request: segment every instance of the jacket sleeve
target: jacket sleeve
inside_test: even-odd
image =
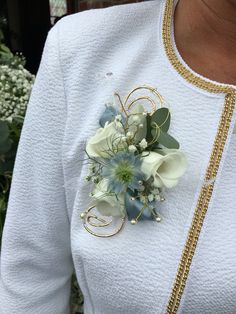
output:
[[[62,73],[60,65],[57,26],[54,26],[48,34],[36,79],[28,105],[16,157],[5,224],[3,234],[1,257],[0,302],[0,314],[52,314],[69,313],[70,282],[73,269],[70,246],[70,226],[67,211],[63,177],[62,148],[66,117],[66,100]]]

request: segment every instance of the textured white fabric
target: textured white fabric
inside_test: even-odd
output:
[[[208,162],[224,103],[224,94],[211,94],[186,82],[171,65],[166,55],[161,38],[162,21],[164,1],[150,1],[82,12],[62,19],[49,33],[39,70],[27,111],[16,160],[4,233],[1,258],[0,314],[56,314],[69,312],[68,302],[70,290],[70,280],[73,263],[85,300],[85,314],[151,314],[164,313],[198,197]],[[188,170],[178,186],[166,194],[167,200],[158,209],[163,218],[161,223],[146,221],[133,226],[127,223],[121,233],[113,237],[104,239],[92,236],[83,227],[79,214],[88,207],[90,187],[84,179],[87,174],[87,166],[83,163],[85,142],[98,129],[98,120],[105,104],[112,100],[115,90],[125,97],[135,86],[148,84],[157,88],[171,106],[172,118],[171,132],[179,139],[188,159]],[[217,179],[213,198],[210,205],[179,312],[191,314],[202,313],[236,313],[236,212],[236,142],[234,134],[228,139],[224,156],[224,164]],[[105,75],[111,71],[114,75]]]

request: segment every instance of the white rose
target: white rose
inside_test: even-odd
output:
[[[141,141],[142,139],[146,137],[147,130],[147,126],[146,117],[143,113],[145,112],[144,109],[144,108],[141,104],[137,104],[132,110],[130,115],[128,119],[129,131],[135,134],[135,141],[136,143]]]
[[[124,194],[114,195],[116,194],[107,191],[108,189],[108,180],[106,179],[102,179],[96,186],[93,192],[93,203],[96,207],[96,208],[102,215],[107,216],[119,217],[124,216]]]
[[[184,153],[178,150],[174,149],[165,150],[165,155],[162,155],[156,152],[146,152],[146,151],[142,153],[142,163],[141,168],[145,175],[147,180],[153,175],[154,181],[154,187],[162,188],[163,187],[171,188],[176,186],[181,176],[185,173],[187,166],[187,161]]]
[[[114,152],[115,149],[115,153],[120,150],[124,150],[127,146],[125,139],[125,135],[121,128],[117,129],[116,122],[112,121],[114,122],[106,122],[104,128],[99,128],[94,136],[88,140],[86,147],[86,151],[90,157],[102,157],[107,158],[111,156],[113,150]]]

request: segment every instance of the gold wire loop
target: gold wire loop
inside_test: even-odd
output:
[[[113,220],[112,217],[104,218],[104,215],[103,217],[99,217],[98,215],[93,213],[92,210],[97,207],[95,206],[91,206],[84,212],[83,212],[81,217],[83,220],[83,225],[86,230],[91,234],[98,237],[110,237],[115,235],[120,232],[125,222],[126,218],[124,215],[124,217],[120,217],[120,221],[118,226],[115,230],[110,233],[101,233],[93,231],[90,227],[98,227],[98,228],[102,227],[106,227],[112,224]]]
[[[150,114],[153,114],[157,109],[157,103],[159,103],[161,108],[165,103],[165,101],[163,97],[157,90],[157,89],[151,86],[147,85],[142,85],[144,86],[139,86],[133,89],[126,97],[123,104],[120,95],[116,92],[114,95],[118,97],[122,111],[124,112],[126,116],[129,116],[130,112],[135,105],[141,100],[146,100],[149,104],[151,108],[151,110]],[[152,95],[156,97],[153,99],[149,96],[140,96],[130,102],[130,97],[137,91],[142,89],[147,90],[152,93]]]

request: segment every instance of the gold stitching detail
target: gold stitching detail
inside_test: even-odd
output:
[[[193,257],[194,256],[200,234],[208,208],[214,187],[214,178],[216,177],[219,167],[231,122],[235,106],[236,96],[236,91],[233,87],[214,83],[197,76],[184,66],[179,60],[173,47],[171,35],[172,19],[174,4],[174,0],[166,0],[163,23],[162,37],[166,53],[172,65],[183,78],[190,83],[200,88],[212,93],[224,93],[225,95],[224,107],[221,116],[209,163],[205,175],[205,181],[212,181],[211,185],[204,186],[202,187],[193,218],[188,234],[187,240],[184,247],[174,283],[169,299],[166,310],[166,314],[173,314],[177,313],[181,300],[189,273]]]

